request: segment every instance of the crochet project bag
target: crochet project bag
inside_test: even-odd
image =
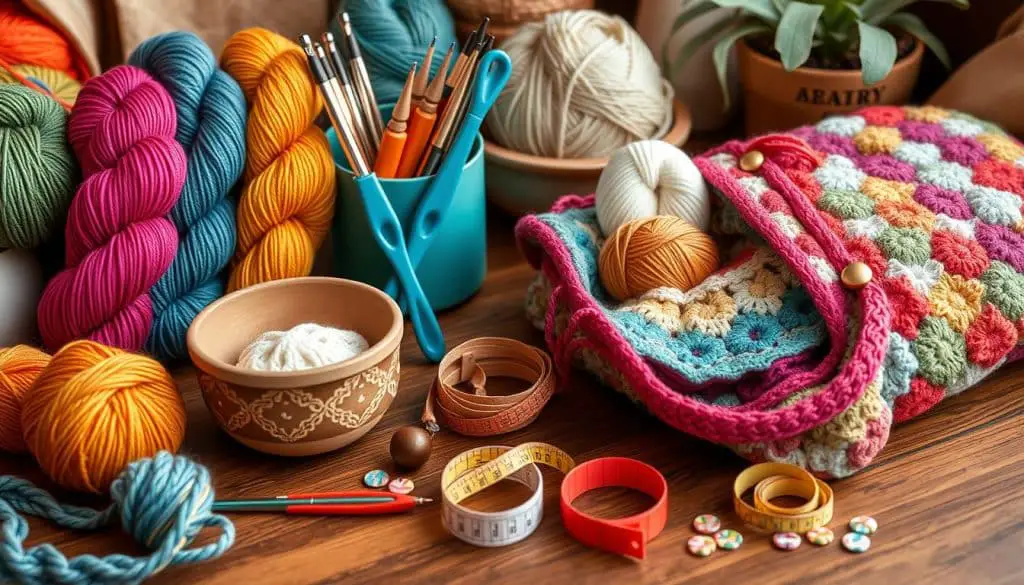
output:
[[[878,106],[787,132],[723,144],[694,160],[720,202],[714,224],[721,231],[745,232],[747,245],[732,262],[689,291],[661,287],[620,305],[601,288],[596,258],[602,242],[591,197],[563,196],[549,213],[522,218],[515,229],[519,246],[539,273],[527,294],[527,314],[544,333],[560,373],[577,364],[646,406],[654,415],[677,429],[729,447],[748,459],[796,463],[823,477],[845,477],[866,466],[885,444],[891,427],[976,384],[994,370],[1022,355],[1017,343],[1024,328],[1024,147],[995,126],[964,114],[931,107]],[[872,278],[864,287],[845,286],[840,274],[854,261],[870,266]]]

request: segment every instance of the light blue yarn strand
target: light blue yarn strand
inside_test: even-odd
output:
[[[422,63],[428,46],[434,35],[438,37],[434,56],[431,66],[431,77],[437,73],[449,44],[456,39],[454,20],[443,0],[342,0],[339,11],[347,11],[362,53],[378,103],[396,103],[408,74],[410,64],[414,62]],[[337,38],[342,38],[336,19],[331,22],[331,29]]]
[[[212,513],[214,494],[206,468],[184,457],[161,452],[152,457],[134,462],[111,484],[111,507],[101,510],[60,504],[48,493],[25,480],[14,476],[0,476],[0,580],[25,585],[109,585],[136,584],[170,566],[196,563],[217,558],[232,546],[235,535],[234,526],[226,517]],[[50,520],[59,526],[80,530],[93,530],[111,525],[120,517],[122,528],[153,553],[145,557],[114,554],[102,558],[87,554],[68,559],[49,543],[24,550],[23,544],[29,533],[28,523],[19,512]],[[187,548],[205,527],[219,528],[222,534],[216,541],[197,548]]]
[[[201,310],[224,294],[225,286],[221,274],[232,258],[236,244],[235,202],[229,195],[244,170],[245,158],[246,108],[244,96],[236,81],[218,67],[213,54],[203,41],[193,33],[177,31],[158,35],[143,42],[130,55],[128,62],[147,71],[168,90],[175,104],[177,113],[177,140],[183,147],[188,158],[186,180],[179,199],[169,216],[178,230],[180,239],[177,255],[168,270],[150,291],[154,314],[154,320],[145,348],[163,361],[187,358],[186,335],[190,323]]]

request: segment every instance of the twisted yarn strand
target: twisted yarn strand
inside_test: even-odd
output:
[[[234,525],[223,516],[212,513],[214,494],[206,468],[183,457],[161,452],[150,458],[131,463],[110,486],[112,505],[102,510],[60,504],[48,493],[25,480],[11,476],[0,476],[0,576],[6,582],[15,582],[24,585],[106,585],[138,583],[169,566],[195,563],[220,557],[234,542]],[[120,519],[123,529],[153,553],[140,557],[116,554],[100,558],[89,554],[68,559],[49,543],[26,549],[22,546],[29,533],[28,524],[19,512],[50,520],[57,525],[78,530],[94,530],[108,526]],[[218,528],[221,533],[216,541],[197,548],[187,548],[205,527]]]
[[[85,83],[69,119],[68,137],[82,167],[84,179],[70,206],[65,232],[67,268],[49,282],[41,299],[38,311],[40,331],[48,347],[57,348],[74,339],[87,338],[132,351],[141,350],[148,335],[153,321],[152,304],[148,292],[170,266],[179,243],[174,225],[165,217],[178,199],[185,178],[186,160],[181,146],[175,141],[176,123],[174,104],[167,91],[142,70],[121,65]]]
[[[219,276],[231,260],[236,244],[235,204],[227,195],[243,173],[245,162],[245,98],[238,84],[217,66],[215,57],[203,41],[192,32],[171,32],[153,37],[139,45],[129,57],[129,63],[147,71],[167,90],[174,102],[177,115],[177,139],[188,157],[185,183],[180,196],[169,216],[178,231],[180,242],[174,262],[149,292],[153,305],[154,321],[145,347],[160,359],[182,359],[187,357],[185,338],[188,327],[199,312],[224,293],[224,284]]]
[[[232,291],[267,281],[308,275],[311,271],[316,251],[326,236],[334,211],[335,169],[326,136],[314,123],[323,106],[310,76],[304,54],[296,44],[277,34],[260,28],[250,28],[237,33],[228,40],[222,53],[222,66],[241,86],[249,106],[246,171],[238,208],[238,245],[228,287]]]

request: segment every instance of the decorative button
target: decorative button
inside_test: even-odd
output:
[[[386,486],[390,480],[389,476],[384,470],[376,469],[368,472],[364,475],[363,480],[364,485],[371,488],[378,488]]]
[[[743,155],[739,162],[739,165],[742,170],[746,172],[756,172],[763,165],[765,158],[762,152],[756,150],[752,150]]]
[[[856,289],[860,289],[867,285],[871,280],[873,276],[871,268],[863,262],[856,261],[850,263],[842,270],[841,277],[841,281],[847,288]]]
[[[863,515],[852,518],[849,523],[850,530],[861,534],[870,535],[876,532],[878,528],[878,523],[873,517]]]
[[[699,535],[693,536],[687,541],[687,547],[690,553],[699,557],[706,557],[711,555],[717,548],[715,540],[711,536],[703,535]]]
[[[714,539],[718,547],[727,550],[734,550],[740,547],[743,542],[742,534],[734,530],[729,529],[725,529],[718,532],[714,535]]]
[[[818,546],[825,546],[834,541],[834,533],[828,527],[821,527],[807,532],[806,535],[806,539],[811,543]]]
[[[801,545],[802,539],[799,534],[792,532],[784,532],[782,533],[775,533],[773,536],[773,544],[778,549],[787,551],[794,550]]]
[[[868,550],[871,545],[871,540],[869,536],[856,532],[849,532],[843,536],[842,541],[841,541],[844,548],[848,551],[855,553],[862,553]]]
[[[701,514],[694,518],[692,525],[694,530],[702,534],[713,534],[721,528],[721,524],[720,520],[717,516],[710,514]]]

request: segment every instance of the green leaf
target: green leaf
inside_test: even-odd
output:
[[[896,13],[908,6],[916,3],[921,0],[865,0],[860,4],[861,18],[871,24],[879,24],[891,15]],[[965,10],[969,8],[969,0],[930,0],[953,5],[961,10]]]
[[[899,28],[914,36],[930,48],[943,65],[948,69],[952,68],[949,56],[942,42],[932,33],[927,28],[921,19],[915,15],[908,13],[899,13],[891,16],[884,21],[883,25]]]
[[[724,8],[739,8],[747,13],[762,19],[771,24],[777,23],[780,17],[780,13],[772,0],[710,0],[715,4]]]
[[[863,14],[862,10],[860,6],[850,1],[847,1],[843,3],[847,10],[851,12],[859,19],[863,19]]]
[[[859,22],[858,25],[860,45],[859,54],[862,66],[862,76],[865,84],[871,86],[885,78],[889,73],[895,63],[897,55],[897,46],[896,41],[892,34],[885,30],[864,22]]]
[[[819,18],[824,10],[824,6],[809,4],[803,2],[793,1],[786,8],[778,25],[775,38],[775,48],[780,54],[784,68],[788,71],[792,71],[805,63],[809,56],[816,26]]]
[[[679,48],[669,70],[669,75],[666,77],[671,80],[681,67],[692,58],[695,53],[704,45],[720,34],[736,25],[736,21],[732,19],[722,19],[690,39]]]
[[[671,66],[668,57],[668,48],[672,39],[678,31],[691,21],[707,13],[717,9],[717,6],[708,0],[699,0],[687,9],[683,10],[675,19],[672,24],[668,35],[662,45],[661,50],[661,62],[666,71],[670,70]]]
[[[723,110],[728,110],[731,102],[728,80],[728,68],[731,51],[737,41],[744,37],[754,34],[770,32],[770,28],[761,22],[748,22],[738,26],[717,42],[712,51],[713,61],[723,96]]]

